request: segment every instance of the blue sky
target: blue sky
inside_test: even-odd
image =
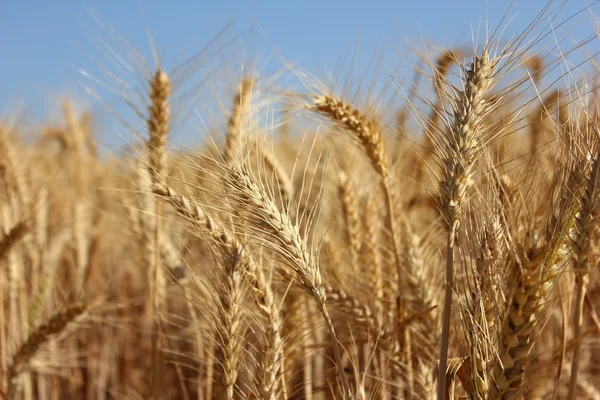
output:
[[[90,57],[98,56],[88,26],[95,26],[88,10],[95,10],[149,59],[150,53],[146,30],[148,24],[159,49],[164,52],[166,60],[181,59],[196,51],[228,23],[232,23],[234,32],[246,32],[235,61],[274,60],[273,45],[286,58],[319,76],[332,71],[343,53],[358,48],[358,63],[367,63],[376,48],[385,48],[386,59],[396,64],[406,48],[406,43],[418,43],[421,37],[438,44],[451,46],[469,44],[472,28],[486,21],[486,8],[491,26],[497,23],[511,2],[503,1],[465,0],[328,1],[324,0],[281,1],[155,1],[121,0],[69,1],[1,0],[0,5],[0,47],[2,54],[0,65],[0,116],[19,109],[25,112],[29,120],[36,121],[58,110],[57,97],[68,95],[80,100],[86,98],[78,83],[83,80],[77,68],[92,70],[96,68]],[[509,36],[522,30],[545,4],[546,0],[516,0],[508,14],[513,18],[505,35]],[[566,25],[575,41],[593,31],[589,14],[581,14]],[[585,1],[570,0],[561,15],[566,17],[583,8]],[[600,48],[596,42],[587,47],[590,52]],[[600,6],[594,5],[591,9],[600,16]]]

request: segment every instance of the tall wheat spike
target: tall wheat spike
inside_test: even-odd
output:
[[[243,151],[243,146],[246,141],[247,143],[248,138],[244,137],[244,129],[245,117],[248,116],[248,108],[250,100],[252,94],[253,80],[245,77],[241,82],[237,93],[235,97],[231,114],[227,126],[227,135],[226,139],[224,159],[229,162],[239,153]]]
[[[445,286],[444,307],[442,317],[442,334],[440,346],[438,385],[438,400],[444,400],[446,387],[446,372],[451,313],[452,296],[454,281],[454,260],[455,242],[460,224],[463,211],[465,207],[469,188],[473,182],[473,168],[480,148],[482,123],[483,119],[487,112],[485,98],[486,94],[491,90],[493,82],[494,61],[490,59],[488,54],[484,52],[481,56],[475,58],[465,71],[464,89],[453,102],[453,122],[448,131],[448,137],[442,140],[442,149],[443,153],[442,168],[443,174],[440,184],[440,207],[448,234],[447,247],[447,262],[445,276]]]
[[[236,384],[240,370],[240,361],[243,342],[242,340],[243,332],[242,328],[243,322],[242,313],[243,291],[241,248],[235,250],[224,263],[225,268],[219,294],[219,317],[217,323],[217,351],[219,362],[221,384],[224,392],[217,396],[232,400],[235,394]]]
[[[316,98],[312,107],[314,111],[326,116],[332,121],[342,126],[347,131],[355,135],[360,141],[365,152],[373,167],[380,177],[387,213],[387,221],[390,231],[398,284],[399,289],[402,285],[403,278],[399,231],[396,217],[393,186],[389,168],[389,164],[384,146],[382,134],[377,122],[364,115],[357,109],[342,100],[327,95],[323,95]],[[408,374],[413,373],[409,367]],[[402,298],[402,292],[397,294]]]
[[[147,127],[150,137],[147,143],[148,169],[152,183],[157,184],[164,184],[166,177],[166,144],[168,139],[170,116],[169,98],[171,94],[171,88],[169,76],[159,67],[150,83],[150,99],[149,116],[147,122]],[[157,399],[162,397],[162,375],[160,371],[162,361],[161,350],[161,320],[166,297],[166,277],[161,264],[160,251],[161,247],[162,221],[160,203],[157,199],[155,203],[155,219],[153,237],[147,239],[147,245],[152,256],[148,271],[151,301],[150,307],[153,326],[152,333],[152,370],[151,379],[153,391],[153,398]]]

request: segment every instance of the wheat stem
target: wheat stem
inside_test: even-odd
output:
[[[443,146],[443,178],[440,184],[440,207],[445,220],[446,228],[448,233],[444,304],[442,319],[442,333],[439,357],[438,394],[438,400],[445,400],[446,380],[446,371],[448,356],[452,298],[454,275],[454,246],[467,196],[467,191],[472,183],[473,168],[482,139],[481,135],[482,121],[486,113],[486,102],[484,98],[491,88],[492,84],[493,63],[489,59],[486,52],[480,57],[476,57],[466,70],[466,77],[463,91],[459,93],[453,104],[453,122],[449,129],[449,138],[442,139]]]

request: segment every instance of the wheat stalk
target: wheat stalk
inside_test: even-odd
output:
[[[166,145],[168,138],[170,118],[170,109],[169,100],[171,93],[171,86],[168,74],[158,67],[150,83],[150,99],[149,116],[147,120],[147,128],[150,136],[147,144],[148,170],[152,184],[164,184],[166,177]],[[160,262],[161,237],[162,233],[162,221],[160,203],[156,200],[155,205],[154,227],[153,237],[147,237],[146,241],[149,252],[152,256],[149,267],[150,304],[153,327],[152,332],[152,370],[151,379],[153,391],[153,398],[157,399],[161,397],[162,387],[162,376],[160,369],[162,362],[162,341],[161,337],[162,327],[160,314],[165,303],[166,293],[166,278]]]
[[[454,280],[454,260],[455,242],[463,211],[466,206],[467,192],[473,181],[473,169],[481,141],[482,121],[486,114],[485,96],[491,88],[493,83],[492,77],[494,64],[486,52],[479,57],[475,57],[474,61],[467,67],[464,88],[453,104],[453,122],[449,129],[448,138],[443,140],[443,175],[440,185],[440,207],[448,234],[447,245],[444,306],[442,317],[442,332],[439,357],[438,394],[438,400],[444,400],[446,387],[446,372],[450,326],[452,295]]]
[[[271,286],[266,277],[262,268],[256,265],[254,260],[241,253],[238,255],[244,258],[242,271],[249,283],[257,300],[261,314],[266,317],[268,323],[265,329],[267,344],[264,357],[260,366],[263,372],[258,383],[260,394],[264,399],[270,399],[278,395],[278,387],[283,365],[283,354],[281,330],[282,324],[279,311]],[[220,224],[209,216],[200,206],[185,196],[179,194],[173,189],[167,186],[156,184],[153,191],[171,204],[178,214],[209,235],[221,248],[225,254],[232,254],[239,251],[242,247],[238,240]]]
[[[398,288],[402,285],[403,275],[401,269],[401,258],[399,244],[399,233],[395,213],[394,196],[387,157],[385,152],[382,135],[375,121],[371,120],[351,105],[341,99],[337,99],[327,95],[323,95],[315,98],[314,103],[311,109],[327,117],[334,122],[342,126],[345,130],[354,134],[359,140],[373,167],[380,177],[387,211],[387,221],[391,234],[392,247],[394,255]]]
[[[315,299],[318,309],[325,321],[330,335],[339,374],[347,394],[351,397],[351,391],[344,372],[339,345],[333,324],[326,306],[326,296],[319,267],[314,256],[310,255],[307,242],[300,233],[298,226],[293,224],[288,214],[280,210],[270,196],[260,187],[243,166],[237,164],[225,165],[224,178],[225,184],[232,192],[237,200],[246,206],[250,207],[250,213],[259,221],[266,226],[276,248],[293,270],[305,290]]]
[[[244,78],[241,82],[234,100],[232,111],[227,126],[227,134],[226,139],[224,159],[226,162],[230,162],[242,149],[244,141],[243,132],[243,128],[244,116],[247,115],[247,109],[252,93],[253,83],[252,79]]]

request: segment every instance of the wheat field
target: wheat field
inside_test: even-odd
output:
[[[0,121],[0,397],[4,399],[354,399],[600,399],[600,220],[600,99],[597,85],[600,68],[585,46],[598,40],[591,22],[589,43],[565,43],[553,33],[568,17],[551,1],[519,36],[502,37],[502,25],[489,28],[484,40],[453,48],[430,46],[414,67],[416,78],[405,80],[393,69],[380,92],[347,76],[344,84],[327,83],[281,58],[282,74],[300,83],[288,86],[251,68],[222,85],[230,89],[219,114],[196,107],[185,88],[199,59],[172,69],[140,60],[134,49],[127,49],[142,89],[129,92],[121,79],[107,72],[103,82],[113,86],[136,117],[135,123],[124,123],[128,146],[106,157],[101,154],[91,112],[83,111],[70,99],[61,100],[62,122],[37,126],[34,140],[24,140],[23,127],[8,114]],[[184,104],[190,102],[198,117],[221,121],[207,127],[193,146],[173,141]],[[215,52],[234,45],[210,41]],[[572,64],[569,56],[584,53],[584,62]],[[121,110],[109,110],[120,121]]]

